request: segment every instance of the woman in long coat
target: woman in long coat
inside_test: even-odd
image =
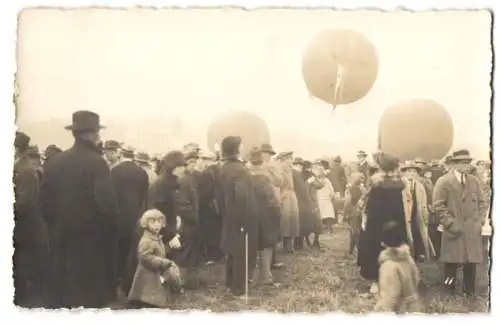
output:
[[[162,240],[167,245],[179,235],[177,228],[178,192],[180,186],[178,180],[177,173],[184,173],[185,163],[183,153],[179,151],[172,151],[165,156],[160,164],[160,172],[159,176],[151,186],[148,193],[148,204],[147,209],[158,209],[165,215],[166,221],[166,226],[161,230]],[[138,221],[136,228],[135,235],[131,246],[121,287],[126,296],[128,295],[138,263],[137,247],[143,232]]]
[[[428,234],[428,230],[429,214],[426,191],[423,184],[418,179],[418,166],[412,163],[407,163],[401,167],[401,171],[406,173],[403,179],[406,188],[403,191],[407,234],[414,258],[416,262],[426,260],[431,260],[435,255],[434,248]]]
[[[396,222],[403,231],[402,235],[407,239],[405,228],[406,226],[403,198],[403,191],[405,185],[398,171],[399,161],[395,158],[383,153],[374,156],[374,159],[379,166],[381,172],[373,175],[370,181],[370,188],[365,197],[360,200],[360,204],[364,204],[364,211],[365,215],[364,224],[364,230],[361,234],[358,256],[358,264],[361,266],[360,273],[362,277],[373,282],[370,291],[374,293],[378,292],[378,287],[377,282],[379,275],[379,265],[378,261],[379,255],[382,250],[383,234],[383,225],[391,221]]]
[[[293,254],[294,249],[293,244],[294,238],[299,236],[300,232],[299,213],[298,203],[294,188],[292,165],[293,152],[286,152],[279,155],[278,158],[281,162],[283,174],[283,185],[281,193],[281,213],[282,217],[281,222],[281,232],[283,239],[283,246],[286,251]]]
[[[294,249],[299,250],[303,248],[305,236],[313,232],[313,228],[311,218],[313,217],[310,197],[307,188],[306,181],[303,179],[302,174],[303,160],[297,157],[294,161],[293,177],[294,187],[298,202],[299,212],[299,229],[300,227],[299,236],[295,240],[294,245]]]
[[[311,208],[311,218],[309,218],[307,222],[301,223],[301,235],[305,237],[305,242],[308,246],[313,247],[317,249],[321,249],[319,240],[319,236],[323,233],[323,228],[321,220],[321,216],[319,210],[319,205],[317,197],[317,190],[321,189],[325,185],[312,173],[312,163],[309,161],[304,161],[302,176],[306,183],[306,190],[308,195]],[[314,233],[314,240],[312,245],[309,240],[309,235]]]

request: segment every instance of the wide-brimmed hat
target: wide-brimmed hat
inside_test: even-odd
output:
[[[357,156],[359,157],[361,156],[366,157],[368,156],[366,152],[362,150],[360,150],[357,152]]]
[[[121,149],[121,153],[124,157],[129,158],[134,158],[135,156],[135,149],[133,147],[129,146],[126,147]]]
[[[15,148],[24,149],[28,148],[31,138],[26,134],[24,132],[16,131],[16,134],[14,144]]]
[[[451,155],[449,162],[469,162],[469,163],[473,160],[471,156],[469,151],[465,149],[461,149],[461,150],[454,151]]]
[[[427,165],[427,163],[424,159],[420,158],[416,158],[414,161],[415,164],[418,164]]]
[[[293,151],[285,151],[287,152],[282,152],[277,155],[277,159],[279,160],[283,160],[287,158],[289,158],[293,156]]]
[[[194,150],[192,150],[185,153],[185,159],[186,161],[191,160],[197,160],[199,157],[198,151]]]
[[[305,160],[303,162],[303,168],[306,169],[311,169],[313,164],[312,163],[311,161]]]
[[[103,150],[111,151],[115,151],[119,150],[122,146],[118,141],[114,140],[109,140],[105,141],[103,146]]]
[[[302,165],[303,167],[304,163],[304,160],[302,158],[298,157],[296,157],[293,162],[294,165]]]
[[[262,153],[268,153],[274,155],[276,154],[276,152],[271,144],[265,143],[260,146],[260,149]]]
[[[98,114],[91,111],[81,110],[82,111],[77,111],[73,113],[72,118],[72,124],[65,127],[66,130],[79,131],[77,132],[86,131],[97,131],[106,127],[100,124],[100,117]]]
[[[420,165],[419,165],[414,161],[408,161],[404,163],[400,166],[400,170],[403,171],[405,171],[410,169],[414,169],[418,171],[421,171],[422,169]]]
[[[144,163],[149,163],[150,161],[150,157],[148,153],[144,152],[138,152],[135,157],[135,159],[137,162]]]

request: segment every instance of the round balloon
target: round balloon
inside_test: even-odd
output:
[[[303,78],[310,94],[315,97],[335,106],[354,102],[362,98],[370,91],[377,77],[379,64],[376,49],[369,39],[362,34],[351,30],[326,30],[315,36],[306,49],[303,59],[302,70]]]
[[[379,122],[379,148],[383,151],[394,155],[403,160],[411,160],[417,158],[422,158],[428,160],[438,160],[444,157],[449,151],[453,143],[454,129],[452,120],[446,109],[435,101],[423,99],[416,99],[398,103],[388,108],[384,113]]]
[[[242,139],[242,156],[246,156],[254,146],[259,146],[265,143],[270,143],[270,133],[266,122],[258,116],[244,111],[234,111],[229,113],[219,116],[213,120],[208,129],[207,141],[207,145],[214,153],[219,149],[220,143],[224,137],[231,136],[240,136]]]

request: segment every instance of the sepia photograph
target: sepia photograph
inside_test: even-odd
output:
[[[492,10],[359,10],[284,8],[246,10],[235,8],[71,8],[29,7],[19,12],[12,108],[16,111],[15,156],[13,168],[14,218],[12,271],[14,290],[11,303],[22,309],[109,309],[113,311],[155,309],[182,311],[205,310],[220,313],[241,311],[314,314],[336,312],[355,315],[372,313],[419,314],[489,313],[492,224]]]

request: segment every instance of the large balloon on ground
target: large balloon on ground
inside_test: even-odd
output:
[[[264,143],[270,143],[270,133],[267,125],[265,121],[256,115],[242,111],[235,111],[219,116],[213,120],[208,129],[207,141],[208,147],[212,152],[215,152],[220,142],[224,137],[231,136],[240,136],[242,139],[243,152],[241,152],[244,157],[248,154],[252,147],[259,146]]]
[[[310,42],[304,54],[302,68],[303,78],[310,94],[315,97],[335,106],[354,102],[365,96],[371,89],[377,77],[379,64],[376,49],[369,39],[362,34],[351,30],[328,30],[320,33]]]
[[[417,99],[400,102],[388,108],[384,113],[379,122],[379,148],[383,151],[395,155],[403,160],[409,160],[417,158],[421,158],[429,160],[441,159],[448,153],[453,143],[454,129],[452,120],[446,109],[435,101],[423,99]]]

